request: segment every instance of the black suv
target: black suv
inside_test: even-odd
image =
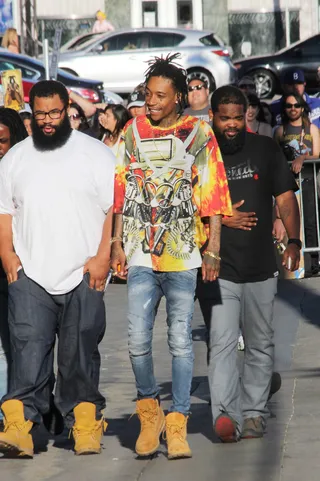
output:
[[[307,91],[314,94],[320,90],[317,74],[317,70],[320,65],[320,33],[305,40],[297,42],[271,55],[251,57],[234,62],[235,67],[238,69],[238,74],[239,78],[248,75],[254,79],[256,86],[258,95],[262,98],[272,97],[275,93],[281,93],[281,79],[284,72],[288,69],[294,67],[302,69],[305,75],[307,86]]]

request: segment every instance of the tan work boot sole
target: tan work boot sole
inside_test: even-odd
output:
[[[149,456],[155,453],[159,449],[160,445],[160,439],[162,435],[165,430],[165,416],[164,418],[159,435],[159,440],[157,446],[150,451],[148,452],[144,452],[142,453],[135,449],[136,454],[141,457],[144,457]]]
[[[29,451],[21,450],[17,445],[8,443],[3,441],[0,441],[0,453],[3,453],[5,456],[15,458],[22,458],[20,457],[29,458],[33,458],[33,451],[31,450]]]
[[[168,452],[168,459],[170,460],[186,458],[191,458],[192,456],[192,455],[191,451],[188,451],[184,453],[174,454],[169,454]]]
[[[88,449],[84,449],[76,451],[75,450],[75,455],[86,455],[101,454],[101,446],[100,449],[94,449],[96,448]]]

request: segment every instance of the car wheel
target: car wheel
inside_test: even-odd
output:
[[[61,70],[65,71],[65,72],[74,76],[79,77],[79,76],[76,72],[71,69],[62,67]]]
[[[273,97],[275,93],[276,81],[274,75],[270,72],[264,69],[259,69],[249,74],[253,79],[256,87],[256,91],[259,98],[263,99]]]
[[[188,82],[192,79],[197,78],[198,78],[206,82],[209,87],[210,92],[214,91],[216,88],[215,80],[214,79],[210,73],[204,70],[199,69],[193,69],[188,71],[188,76],[187,74]]]

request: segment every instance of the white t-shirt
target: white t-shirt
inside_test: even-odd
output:
[[[105,214],[113,204],[115,159],[109,148],[99,141],[77,131],[73,131],[67,143],[60,148],[50,151],[41,152],[35,149],[31,136],[17,145],[8,152],[0,163],[0,214],[9,214],[13,216],[13,241],[15,250],[21,261],[26,275],[36,282],[52,295],[57,295],[69,292],[79,284],[83,277],[83,268],[88,258],[96,255],[101,240]]]

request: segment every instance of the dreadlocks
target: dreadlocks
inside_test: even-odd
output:
[[[0,124],[4,125],[9,128],[10,134],[10,146],[12,147],[23,140],[28,137],[26,129],[22,120],[19,115],[15,110],[8,108],[0,107]]]
[[[171,55],[170,54],[165,57],[155,57],[154,60],[149,61],[149,67],[145,73],[145,83],[147,84],[151,77],[162,77],[168,79],[170,79],[174,87],[178,94],[179,113],[182,113],[186,105],[187,101],[187,73],[180,65],[175,62],[175,60],[181,57],[180,53],[176,53]]]

